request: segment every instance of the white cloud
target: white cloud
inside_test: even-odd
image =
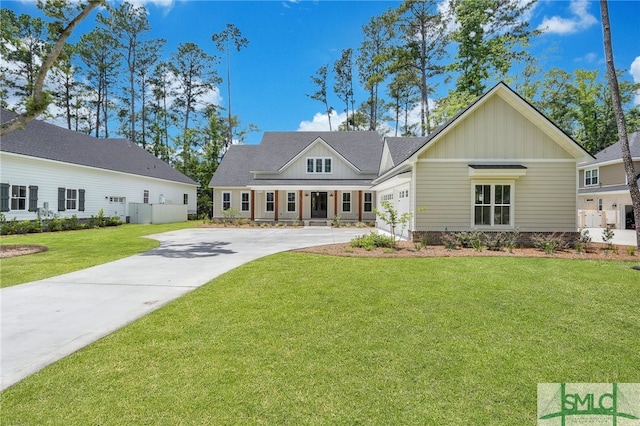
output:
[[[326,113],[317,112],[311,121],[304,121],[300,122],[299,126],[298,131],[329,131],[329,121],[328,117]],[[340,124],[346,121],[346,113],[342,113],[338,114],[335,110],[331,112],[331,130],[337,130]]]
[[[598,22],[595,16],[588,11],[591,3],[587,0],[571,0],[570,7],[571,17],[567,18],[564,18],[560,16],[546,17],[544,18],[542,23],[538,26],[538,29],[548,33],[563,34],[572,34],[590,27]]]
[[[630,71],[629,71],[632,76],[634,83],[640,83],[640,56],[637,56],[632,63],[630,67]],[[635,95],[634,104],[636,105],[640,105],[640,91],[637,91]]]

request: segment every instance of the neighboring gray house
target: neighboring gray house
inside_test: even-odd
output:
[[[609,226],[619,229],[635,229],[635,223],[631,198],[624,169],[621,146],[619,141],[596,154],[594,161],[581,164],[579,168],[579,201],[578,205],[579,211],[580,225],[587,227],[604,227]],[[629,145],[636,172],[640,173],[640,132],[629,134]]]
[[[87,218],[98,215],[101,209],[106,216],[118,216],[124,221],[132,216],[137,217],[138,209],[153,208],[154,220],[145,220],[156,223],[164,221],[187,220],[187,213],[196,213],[197,183],[127,139],[99,139],[36,120],[19,130],[2,137],[0,141],[0,209],[6,219],[31,220],[41,216],[50,216]],[[0,118],[3,122],[15,117],[14,113],[2,110]]]
[[[330,221],[338,217],[342,220],[353,221],[375,221],[373,209],[376,205],[375,193],[371,189],[372,182],[378,174],[383,144],[377,132],[367,131],[363,132],[265,132],[260,145],[233,145],[227,152],[209,184],[213,189],[214,210],[213,217],[221,219],[224,215],[223,211],[232,208],[239,213],[237,217],[268,221]]]

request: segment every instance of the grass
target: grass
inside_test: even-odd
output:
[[[535,425],[538,382],[640,382],[640,273],[631,269],[629,262],[507,258],[382,259],[330,257],[296,253],[281,253],[246,264],[17,384],[2,393],[2,425],[169,424],[326,424]]]
[[[31,255],[4,259],[0,259],[0,288],[55,276],[101,264],[143,252],[159,246],[159,241],[140,237],[162,232],[193,227],[194,222],[183,222],[179,223],[154,225],[135,225],[131,224],[113,227],[63,232],[54,232],[24,235],[4,236],[0,238],[0,245],[20,245],[27,244],[42,245],[48,247],[48,251]]]

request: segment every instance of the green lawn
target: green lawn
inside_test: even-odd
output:
[[[21,245],[25,244],[40,245],[48,247],[48,251],[32,255],[22,256],[0,260],[0,287],[5,287],[59,275],[101,264],[143,252],[159,246],[159,241],[141,237],[147,235],[179,229],[195,227],[195,222],[183,222],[179,223],[154,225],[134,225],[130,224],[121,226],[66,232],[53,232],[23,235],[5,236],[0,237],[0,245]]]
[[[640,275],[628,262],[508,258],[375,259],[339,258],[297,253],[282,253],[251,262],[224,275],[197,290],[51,366],[3,392],[0,423],[4,425],[263,424],[334,424],[530,425],[536,423],[536,384],[544,382],[640,382]]]

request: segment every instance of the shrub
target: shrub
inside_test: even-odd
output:
[[[395,248],[395,242],[393,237],[380,234],[375,232],[371,232],[371,233],[359,236],[357,236],[351,240],[350,245],[354,247],[364,248],[370,250],[376,247],[391,248]]]
[[[500,232],[495,233],[491,233],[485,234],[485,240],[486,246],[489,250],[494,251],[502,251],[506,245],[506,242],[504,234]]]
[[[584,251],[588,251],[590,247],[591,239],[588,229],[581,229],[579,233],[579,235],[575,245],[576,250],[578,253],[582,253]]]
[[[628,246],[626,250],[627,250],[627,254],[631,256],[635,256],[636,252],[636,248],[633,246]]]
[[[459,244],[459,236],[454,233],[452,233],[447,231],[443,231],[442,235],[442,239],[444,246],[446,250],[451,251],[457,248]]]
[[[520,241],[521,235],[521,234],[518,228],[515,228],[514,230],[506,232],[503,235],[504,239],[505,247],[507,247],[509,251],[509,253],[512,253],[514,248],[517,246]]]
[[[342,226],[341,217],[339,214],[337,215],[336,215],[332,222],[332,225],[337,228],[341,227]]]
[[[229,208],[222,211],[223,215],[225,219],[225,222],[230,221],[228,222],[233,222],[236,218],[240,212],[237,208],[231,207],[229,207]]]
[[[568,245],[566,241],[564,232],[559,234],[555,232],[551,234],[534,234],[532,237],[532,242],[535,247],[543,251],[547,254],[553,254],[559,251],[565,250]]]

